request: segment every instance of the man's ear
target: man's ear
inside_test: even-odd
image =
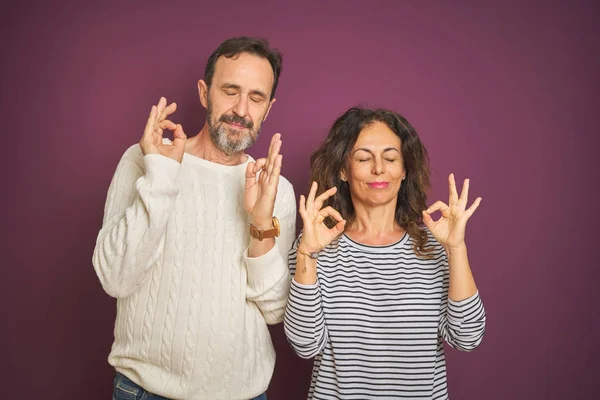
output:
[[[271,109],[271,108],[276,101],[276,98],[273,98],[270,102],[267,109],[266,113],[263,119],[263,123],[266,120],[269,113]]]
[[[200,101],[204,108],[207,108],[208,104],[207,95],[208,97],[208,87],[205,81],[203,80],[199,80],[198,83],[198,89],[199,97]]]

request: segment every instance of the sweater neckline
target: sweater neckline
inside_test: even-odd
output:
[[[183,162],[220,172],[229,173],[234,173],[241,170],[245,173],[248,163],[255,160],[248,154],[246,154],[247,158],[245,161],[240,164],[236,165],[227,165],[216,163],[184,152]]]
[[[375,252],[387,251],[392,248],[397,247],[401,247],[408,241],[410,237],[406,231],[405,231],[401,238],[396,242],[384,245],[369,245],[358,242],[350,238],[346,233],[342,233],[341,238],[347,243],[353,247],[366,251]]]

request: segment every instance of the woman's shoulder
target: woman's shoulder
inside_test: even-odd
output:
[[[436,240],[434,236],[429,229],[425,226],[424,226],[420,229],[426,233],[427,237],[426,245],[438,248],[443,248],[443,246]]]
[[[423,226],[424,227],[420,227],[421,232],[426,234],[425,242],[423,248],[427,254],[433,256],[438,255],[445,254],[445,251],[442,245],[438,242],[430,231],[427,227]],[[409,240],[411,247],[413,246],[416,240],[412,237],[410,237]]]

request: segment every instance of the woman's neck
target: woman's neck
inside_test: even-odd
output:
[[[350,238],[360,243],[371,245],[385,245],[397,242],[402,237],[405,232],[398,224],[395,220],[395,204],[390,204],[377,207],[364,207],[355,205],[355,212],[354,217],[345,231]]]

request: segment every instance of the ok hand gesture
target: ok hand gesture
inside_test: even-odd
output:
[[[450,173],[449,178],[449,204],[447,205],[441,201],[436,202],[423,212],[423,221],[438,242],[448,249],[453,249],[464,245],[466,223],[478,207],[481,201],[481,197],[478,197],[468,209],[466,209],[468,199],[469,183],[469,179],[465,179],[460,197],[458,195],[454,175]],[[439,210],[442,216],[436,222],[432,219],[431,214]]]
[[[299,247],[302,251],[309,252],[317,252],[322,250],[344,231],[346,222],[338,211],[329,206],[322,209],[323,204],[328,198],[336,193],[337,189],[336,187],[331,188],[315,198],[318,186],[317,182],[313,182],[308,196],[305,200],[304,194],[300,196],[299,207],[299,212],[303,221],[303,233]],[[326,217],[331,217],[338,221],[336,225],[331,229],[326,226],[324,222]]]
[[[248,164],[245,175],[246,179],[245,184],[244,201],[245,209],[249,213],[251,221],[256,227],[264,227],[268,229],[272,226],[272,220],[279,179],[282,163],[282,156],[280,153],[282,143],[281,138],[281,134],[277,133],[272,137],[267,158],[262,158]],[[257,173],[262,170],[262,171],[257,180]]]
[[[167,101],[164,97],[161,97],[158,104],[152,107],[140,144],[143,154],[159,154],[181,163],[184,154],[186,137],[181,125],[174,123],[166,118],[176,110],[176,104],[172,103],[166,107]],[[167,144],[163,143],[163,129],[173,130],[174,134],[174,140],[172,144]]]

